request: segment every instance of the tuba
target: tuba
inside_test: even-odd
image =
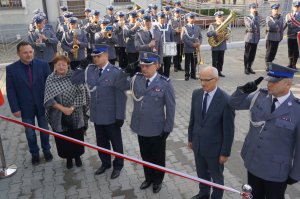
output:
[[[231,31],[227,29],[227,28],[231,22],[235,20],[238,16],[236,15],[238,14],[233,11],[232,10],[230,14],[227,18],[219,27],[215,30],[217,34],[217,36],[209,37],[208,40],[209,45],[213,47],[219,46],[224,40],[228,39],[231,33]]]

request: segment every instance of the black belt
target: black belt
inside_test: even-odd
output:
[[[278,33],[278,31],[274,31],[266,30],[266,32],[277,33]]]
[[[257,33],[257,31],[250,31],[246,30],[246,33],[250,32],[251,33]]]

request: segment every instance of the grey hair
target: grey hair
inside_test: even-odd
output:
[[[209,66],[204,67],[203,69],[201,69],[200,73],[203,71],[211,71],[214,78],[218,78],[218,71],[215,67]]]

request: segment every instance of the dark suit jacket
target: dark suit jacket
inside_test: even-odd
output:
[[[6,69],[6,84],[7,96],[8,100],[12,113],[17,112],[21,110],[22,118],[32,118],[36,115],[45,115],[45,110],[43,105],[44,99],[44,95],[45,85],[46,79],[51,72],[48,63],[38,60],[34,59],[32,62],[32,74],[33,82],[32,89],[30,89],[26,67],[20,60],[9,65]]]
[[[211,102],[206,114],[204,118],[202,116],[202,104],[204,91],[201,89],[194,90],[192,97],[191,111],[188,132],[188,138],[189,142],[192,142],[194,152],[199,153],[205,157],[217,157],[221,155],[224,156],[230,156],[231,148],[234,136],[234,120],[235,114],[233,110],[228,103],[229,99],[229,95],[219,88],[217,90]]]

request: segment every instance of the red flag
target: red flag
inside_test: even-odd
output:
[[[0,105],[1,107],[4,103],[4,98],[2,94],[1,89],[0,90]]]

